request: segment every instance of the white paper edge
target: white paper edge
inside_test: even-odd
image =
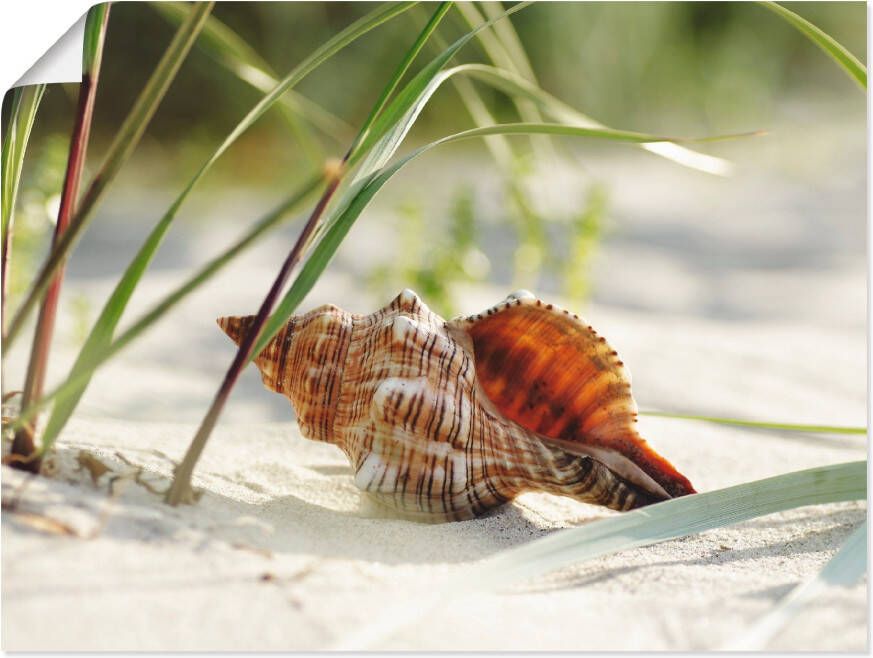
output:
[[[82,74],[82,58],[84,43],[84,35],[87,12],[82,14],[78,21],[69,29],[36,61],[12,87],[16,87],[44,83],[81,82]]]

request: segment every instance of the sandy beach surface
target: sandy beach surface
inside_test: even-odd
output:
[[[302,439],[287,401],[264,390],[256,373],[249,368],[198,466],[194,484],[204,492],[198,504],[172,509],[160,498],[232,356],[232,346],[213,324],[216,316],[254,311],[294,227],[242,258],[97,376],[52,456],[49,477],[32,478],[3,467],[2,628],[4,650],[314,650],[335,648],[398,605],[416,606],[417,598],[501,550],[615,514],[567,499],[531,493],[477,521],[430,525],[403,520],[373,505],[355,488],[347,461],[338,448]],[[866,424],[866,363],[863,147],[830,155],[860,168],[857,178],[836,170],[833,179],[783,169],[775,182],[757,185],[754,152],[736,178],[718,182],[647,158],[636,165],[633,194],[615,193],[616,234],[608,236],[594,266],[595,299],[579,310],[619,352],[632,371],[639,407],[782,421],[858,425]],[[817,572],[867,514],[865,501],[808,507],[590,561],[494,592],[458,597],[371,648],[435,650],[708,650],[725,646],[790,590]],[[809,467],[865,459],[866,443],[862,436],[821,436],[767,432],[643,416],[639,430],[703,491]],[[867,645],[867,580],[850,588],[832,589],[794,619],[767,648],[775,650],[864,651]],[[377,258],[384,234],[359,226],[302,308],[329,302],[363,313],[387,302],[359,286],[361,262]],[[212,230],[193,229],[175,263],[158,261],[132,306],[130,318],[147,308],[240,228],[225,220]],[[69,291],[104,299],[115,278],[88,259],[71,267]],[[504,285],[468,286],[460,299],[464,313],[479,311],[511,292]],[[56,382],[77,353],[68,320],[56,340],[52,376]],[[627,172],[623,162],[603,161],[601,172],[617,190]],[[20,348],[7,363],[7,376],[17,382],[26,362]],[[83,242],[83,251],[116,257],[111,244]],[[227,202],[221,211],[226,220],[243,208]],[[571,307],[571,303],[548,291],[541,295]]]

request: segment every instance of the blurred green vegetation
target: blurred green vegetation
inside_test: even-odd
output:
[[[833,73],[833,65],[795,29],[753,2],[582,2],[560,3],[542,2],[514,15],[512,20],[542,87],[593,117],[629,129],[655,133],[723,131],[767,122],[776,102],[789,96],[819,96],[851,89],[851,82]],[[161,164],[187,172],[262,95],[213,60],[205,49],[195,46],[149,129],[150,145],[158,151],[172,151],[174,158]],[[213,15],[235,31],[279,74],[286,72],[327,38],[375,6],[368,2],[219,2]],[[169,40],[175,27],[146,2],[126,2],[113,5],[93,133],[97,144],[109,141]],[[409,13],[331,59],[297,89],[353,126],[359,125],[396,62],[398,51],[409,44],[409,25],[421,19]],[[275,110],[242,141],[231,173],[246,183],[281,182],[275,168],[278,163],[292,169],[304,161],[292,135]],[[866,53],[866,6],[859,2],[784,3],[842,42],[863,61]],[[415,137],[420,140],[469,127],[468,115],[452,93],[443,93],[434,98],[420,119]],[[40,135],[69,131],[75,97],[73,85],[52,85],[40,113]],[[512,103],[494,91],[481,92],[498,120],[512,115]],[[439,33],[449,40],[460,34],[465,25],[458,12],[452,11]],[[318,133],[326,153],[337,154],[347,145]],[[460,61],[483,58],[478,42],[461,52]]]
[[[396,294],[397,281],[405,281],[407,286],[415,290],[444,315],[450,316],[459,312],[453,300],[452,287],[460,282],[481,280],[489,274],[490,266],[487,256],[480,250],[474,208],[474,195],[470,186],[463,186],[457,191],[453,201],[447,230],[427,223],[422,205],[411,200],[397,208],[399,219],[399,247],[396,261],[378,266],[371,271],[369,283],[374,286],[381,297],[389,298]]]
[[[814,102],[844,97],[857,100],[854,84],[796,30],[754,2],[558,3],[543,2],[511,17],[541,87],[592,117],[618,127],[658,134],[707,134],[766,128],[780,104],[795,100]],[[132,165],[121,180],[133,185],[173,186],[190,175],[262,94],[216,61],[215,51],[204,42],[195,46],[158,111]],[[505,170],[504,222],[514,232],[513,285],[535,288],[543,273],[557,279],[565,293],[580,300],[589,294],[587,267],[607,223],[607,191],[585,177],[589,200],[574,217],[544,217],[530,200],[528,178],[535,163],[531,142],[514,141],[515,157]],[[415,287],[445,313],[452,309],[451,290],[456,283],[484,278],[489,270],[488,257],[477,239],[471,189],[454,190],[455,206],[449,218],[428,218],[421,204],[406,204],[397,211],[399,238],[405,257],[377,268],[369,279],[375,287],[393,291],[400,284]],[[112,8],[92,136],[91,164],[98,161],[176,29],[172,20],[145,2],[116,3]],[[373,8],[375,3],[325,2],[219,2],[213,14],[281,76],[332,35]],[[59,190],[76,97],[76,85],[50,85],[42,104],[25,168],[16,233],[16,256],[12,294],[18,293],[45,246],[52,200]],[[425,5],[383,26],[321,66],[295,90],[354,128],[360,125],[411,37],[430,11]],[[327,157],[340,155],[348,146],[348,135],[313,129],[306,140],[274,109],[245,134],[210,175],[207,186],[286,190]],[[863,60],[866,53],[866,6],[862,3],[803,2],[786,4],[836,38]],[[418,143],[472,126],[470,115],[454,90],[447,88],[434,95],[409,138]],[[507,97],[490,89],[477,88],[488,111],[497,121],[516,121],[516,108]],[[452,10],[439,28],[439,38],[449,42],[468,29],[461,12]],[[477,41],[462,51],[458,61],[487,61],[489,55]],[[550,235],[549,220],[560,226],[561,236]],[[429,235],[426,248],[418,236]]]

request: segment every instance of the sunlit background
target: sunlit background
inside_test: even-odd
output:
[[[755,3],[536,3],[511,19],[540,86],[580,111],[612,127],[670,136],[694,137],[764,131],[768,134],[693,147],[731,161],[734,171],[728,178],[693,171],[632,146],[572,138],[512,138],[513,158],[498,165],[481,139],[438,149],[402,171],[364,213],[303,307],[331,301],[358,312],[370,312],[408,286],[443,315],[474,312],[518,286],[561,301],[583,312],[605,308],[729,323],[775,322],[863,331],[865,319],[865,95],[827,56],[783,20]],[[433,6],[425,4],[376,29],[316,70],[296,88],[302,114],[272,109],[226,153],[183,207],[130,310],[135,315],[224,247],[329,158],[341,156]],[[212,151],[262,95],[230,70],[202,38],[184,63],[137,151],[109,192],[71,261],[62,301],[58,342],[72,350],[85,338],[112,286],[153,225]],[[170,406],[149,385],[138,405],[114,399],[106,389],[89,404],[129,416],[197,419],[232,353],[212,323],[217,314],[254,313],[301,226],[302,214],[285,223],[177,312],[175,321],[133,350],[147,382],[149,363],[176,363],[204,377]],[[77,91],[74,85],[50,85],[39,112],[25,165],[16,223],[11,304],[13,308],[45,254],[62,180]],[[88,163],[92,172],[173,33],[179,18],[148,3],[118,3],[112,7]],[[213,14],[241,37],[280,78],[329,37],[371,9],[373,3],[220,3]],[[866,51],[865,5],[861,3],[788,3],[863,59]],[[433,97],[400,151],[475,125],[454,87],[447,83]],[[497,121],[518,121],[517,109],[507,97],[483,86],[477,90]],[[468,30],[471,12],[451,11],[437,34],[447,44]],[[455,61],[491,61],[482,42],[472,41]],[[438,45],[430,43],[414,68],[436,55]],[[261,395],[254,372],[244,386]],[[276,399],[272,412],[285,418],[285,403]],[[475,13],[493,14],[497,7],[477,6]],[[63,346],[54,368],[63,371]]]

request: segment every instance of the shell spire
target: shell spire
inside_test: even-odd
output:
[[[292,318],[255,359],[267,387],[290,398],[304,437],[335,443],[347,454],[355,472],[355,483],[383,503],[405,513],[431,519],[463,519],[478,515],[527,491],[543,491],[624,510],[695,492],[690,482],[641,438],[636,430],[636,405],[630,391],[630,374],[605,340],[577,316],[522,291],[482,313],[448,322],[430,310],[412,291],[405,290],[386,307],[367,316],[350,314],[330,305]],[[238,344],[252,323],[252,317],[227,317],[218,320],[222,329]]]
[[[293,400],[299,426],[304,435],[315,440],[330,441],[333,436],[334,414],[343,377],[346,354],[350,338],[352,315],[332,305],[324,305],[304,315],[292,317],[253,360],[261,373],[264,386]],[[238,346],[256,316],[229,316],[217,319],[218,325]]]

